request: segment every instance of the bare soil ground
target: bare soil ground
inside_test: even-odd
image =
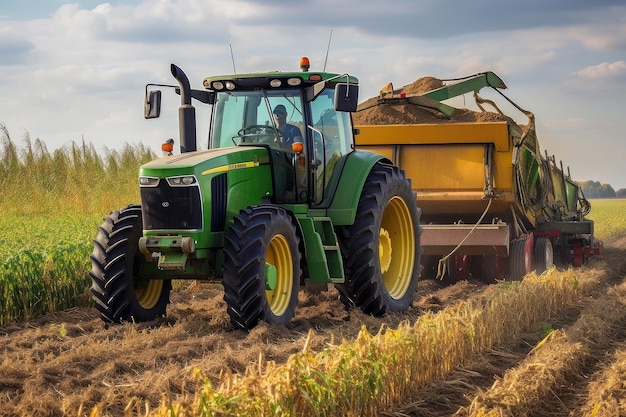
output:
[[[356,311],[347,312],[338,299],[335,288],[314,296],[301,292],[296,316],[291,326],[283,328],[261,324],[248,333],[232,329],[228,319],[221,286],[217,283],[194,283],[174,290],[167,318],[157,322],[108,326],[101,321],[94,309],[74,309],[45,316],[27,323],[17,323],[0,327],[0,416],[76,416],[82,404],[84,416],[98,403],[103,403],[105,415],[124,415],[124,409],[134,397],[157,406],[165,395],[173,400],[193,394],[199,382],[193,371],[200,368],[206,376],[217,380],[221,372],[241,372],[258,362],[259,356],[280,363],[303,348],[309,330],[313,330],[310,349],[321,350],[330,344],[355,337],[364,324],[373,334],[383,325],[393,327],[405,320],[414,320],[426,310],[437,311],[480,294],[487,286],[476,279],[445,287],[433,280],[421,280],[412,310],[382,318],[373,318]],[[460,416],[477,396],[484,395],[494,383],[522,366],[531,351],[545,335],[545,328],[531,328],[520,338],[480,356],[442,381],[436,381],[396,410],[381,410],[381,416],[448,416],[458,412]],[[529,415],[549,415],[558,416],[579,415],[585,399],[603,392],[601,385],[626,380],[626,322],[612,329],[612,336],[593,345],[593,351],[580,369],[572,370],[565,382],[547,398],[543,398],[543,412]],[[598,269],[615,267],[610,280],[602,285],[590,299],[559,313],[549,324],[553,329],[568,328],[578,320],[589,301],[605,298],[610,288],[622,282],[625,273],[626,235],[605,243],[604,262],[592,262],[580,270],[581,274],[593,273]],[[621,392],[623,403],[626,389],[618,385],[611,392]]]

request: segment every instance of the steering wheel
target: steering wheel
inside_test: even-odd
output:
[[[282,136],[280,132],[272,126],[264,125],[252,125],[240,129],[237,133],[240,138],[242,143],[259,143],[270,144],[274,143],[274,140],[280,136]]]

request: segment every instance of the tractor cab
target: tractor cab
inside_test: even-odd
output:
[[[358,80],[353,76],[309,71],[309,60],[302,57],[301,64],[302,72],[279,72],[239,74],[207,77],[203,83],[205,90],[191,89],[185,73],[172,63],[171,70],[180,87],[172,86],[181,97],[179,112],[180,142],[181,153],[196,151],[196,117],[191,98],[213,106],[208,146],[210,150],[237,147],[263,147],[268,150],[272,174],[273,195],[272,202],[279,204],[304,204],[322,208],[330,206],[347,155],[355,150],[350,112],[356,111],[358,98]],[[146,88],[145,115],[147,119],[159,117],[160,113],[161,94],[159,90],[148,90],[148,86],[166,86],[158,84],[148,84]],[[169,154],[172,150],[172,143],[167,143],[163,149]]]
[[[349,111],[356,110],[357,88],[355,79],[333,74],[304,72],[300,73],[282,73],[254,74],[206,78],[204,86],[215,93],[209,142],[210,149],[238,146],[260,146],[268,149],[272,171],[274,194],[273,199],[275,203],[305,203],[322,208],[329,205],[347,155],[354,150],[352,126]],[[353,84],[337,83],[342,80],[347,80]]]

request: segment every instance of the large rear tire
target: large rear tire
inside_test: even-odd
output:
[[[223,271],[224,300],[227,304],[227,311],[234,327],[242,329],[252,329],[260,320],[279,325],[288,325],[294,317],[302,272],[300,264],[301,255],[298,249],[299,241],[294,223],[288,213],[280,207],[268,206],[258,206],[241,211],[239,215],[234,217],[234,223],[225,236]]]
[[[388,312],[407,310],[412,304],[420,270],[421,238],[420,211],[416,206],[416,195],[411,189],[410,181],[399,168],[375,164],[368,176],[361,194],[354,223],[350,226],[343,227],[340,234],[340,240],[346,273],[346,283],[338,285],[342,300],[347,307],[358,306],[367,314],[381,316]]]
[[[171,289],[171,280],[151,279],[138,276],[147,262],[144,255],[138,250],[138,242],[142,234],[142,214],[140,205],[130,205],[120,210],[112,212],[103,222],[93,243],[94,249],[90,257],[92,268],[89,274],[92,281],[91,292],[95,301],[95,306],[104,321],[114,323],[125,322],[142,322],[151,320],[165,315]]]

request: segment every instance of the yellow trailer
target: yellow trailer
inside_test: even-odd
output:
[[[434,274],[435,260],[445,259],[446,279],[453,281],[467,277],[471,270],[489,281],[499,278],[519,279],[533,268],[543,271],[553,265],[553,253],[557,251],[560,262],[581,265],[587,256],[599,252],[602,245],[593,238],[593,222],[584,218],[591,208],[577,183],[555,163],[555,158],[541,154],[535,128],[534,115],[509,101],[528,117],[527,125],[519,125],[501,112],[495,102],[478,97],[478,91],[485,86],[492,87],[508,100],[499,90],[506,87],[503,81],[492,72],[470,76],[460,82],[410,95],[411,85],[395,91],[390,84],[378,96],[362,103],[353,118],[358,133],[355,137],[357,148],[381,154],[405,171],[417,195],[417,204],[422,210],[423,232],[421,242],[425,263],[424,275]],[[473,93],[481,112],[453,108],[442,101],[469,92]],[[493,112],[486,111],[485,103],[494,108]]]

